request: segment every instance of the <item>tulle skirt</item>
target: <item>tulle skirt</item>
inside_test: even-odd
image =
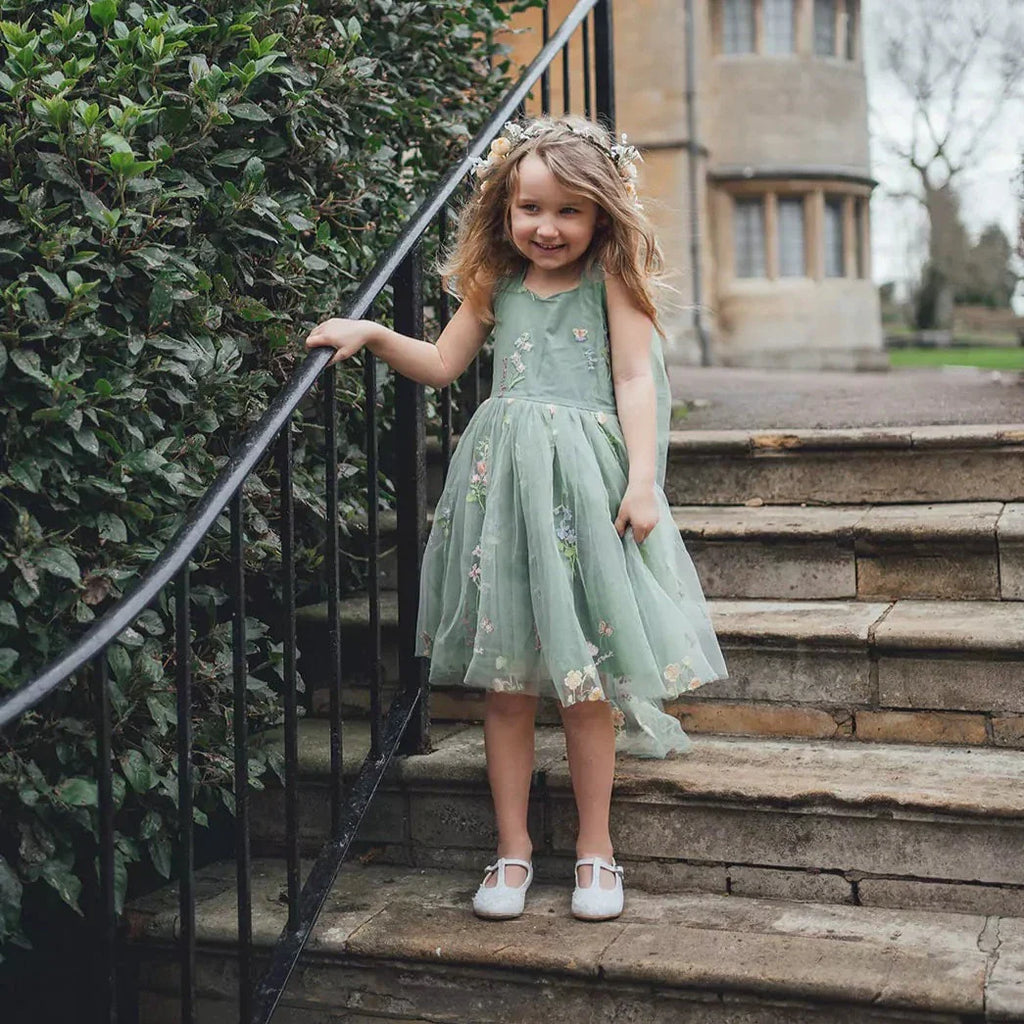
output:
[[[518,397],[490,399],[480,406],[458,444],[436,512],[423,560],[417,653],[430,657],[430,683],[553,697],[566,707],[581,701],[610,701],[620,753],[657,758],[686,750],[691,744],[677,719],[663,709],[663,702],[727,674],[694,567],[675,526],[662,488],[657,489],[661,520],[642,545],[637,545],[629,531],[620,539],[613,525],[627,482],[627,452],[615,413]]]

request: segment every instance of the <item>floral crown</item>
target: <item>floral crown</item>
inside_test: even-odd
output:
[[[642,209],[636,189],[637,164],[643,160],[637,148],[628,143],[626,133],[621,134],[621,142],[608,145],[599,137],[568,122],[556,122],[536,120],[524,125],[519,122],[511,121],[506,123],[497,137],[492,140],[486,159],[477,159],[473,165],[474,173],[481,179],[492,169],[501,163],[519,146],[528,140],[560,130],[564,130],[592,146],[612,161],[628,193],[638,209]],[[483,181],[481,187],[487,184]]]

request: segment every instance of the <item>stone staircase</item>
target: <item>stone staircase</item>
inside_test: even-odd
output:
[[[477,696],[439,690],[432,695],[434,752],[392,765],[276,1021],[531,1023],[557,1013],[563,1021],[747,1024],[1024,1021],[1024,430],[986,426],[778,432],[684,432],[673,435],[667,493],[708,592],[731,674],[674,705],[696,747],[684,757],[658,762],[622,758],[617,768],[612,824],[617,856],[626,867],[627,907],[619,921],[587,926],[568,915],[576,821],[563,738],[553,708],[541,706],[531,812],[537,879],[523,919],[505,924],[476,921],[467,905],[495,841]],[[199,910],[201,1021],[232,1021],[233,866],[214,865],[203,875]],[[129,919],[143,961],[144,1021],[174,1020],[174,972],[160,957],[175,929],[174,895],[158,893],[134,905]],[[270,791],[255,805],[257,942],[269,945],[282,925],[281,797]],[[326,723],[313,717],[303,723],[301,834],[306,853],[316,850],[328,816]],[[302,671],[314,683],[325,611],[303,610]],[[342,609],[345,651],[360,651],[366,600],[352,599]],[[352,720],[343,733],[346,771],[353,775],[368,747],[367,726]],[[346,659],[351,709],[366,705],[358,656]],[[396,609],[391,599],[383,607],[385,641],[393,635]]]

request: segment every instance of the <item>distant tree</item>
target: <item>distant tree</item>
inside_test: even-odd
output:
[[[955,286],[943,270],[946,260],[942,250],[950,240],[936,220],[949,212],[941,192],[951,190],[963,172],[977,165],[999,119],[1009,105],[1024,100],[1024,0],[889,0],[879,14],[882,72],[899,85],[911,101],[913,112],[909,126],[877,118],[876,135],[883,146],[915,173],[917,188],[900,194],[920,201],[929,218],[930,234],[927,281],[930,289],[947,295],[938,305],[949,305]]]
[[[977,243],[972,247],[968,256],[964,277],[956,296],[958,302],[983,305],[999,309],[1008,309],[1019,278],[1013,267],[1013,247],[999,224],[990,224],[982,233]]]
[[[1018,191],[1019,217],[1018,228],[1017,251],[1018,256],[1024,259],[1024,155],[1022,155],[1020,168],[1018,176]]]

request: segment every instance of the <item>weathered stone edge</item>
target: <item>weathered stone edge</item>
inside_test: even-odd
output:
[[[723,454],[727,453],[768,454],[796,453],[803,451],[905,449],[968,449],[1002,447],[1018,449],[1024,446],[1024,428],[1019,424],[996,424],[992,425],[957,425],[933,427],[885,428],[762,430],[673,430],[669,436],[669,454]]]

